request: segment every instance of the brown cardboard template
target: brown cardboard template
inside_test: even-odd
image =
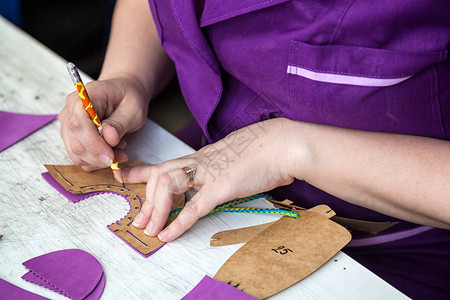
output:
[[[395,221],[380,222],[370,221],[348,218],[333,215],[330,219],[334,221],[350,230],[360,231],[370,233],[374,235],[379,233],[392,227],[399,223]],[[286,199],[282,201],[272,200],[274,199],[267,199],[275,205],[275,207],[290,210],[300,211],[306,209],[293,204],[293,201]]]
[[[229,258],[217,273],[214,278],[229,284],[249,294],[261,299],[269,297],[289,287],[309,275],[331,258],[350,241],[351,236],[348,230],[324,216],[310,211],[303,211],[299,219],[283,217],[254,237]]]
[[[108,228],[132,247],[146,257],[164,244],[156,237],[151,237],[145,234],[142,229],[137,228],[131,225],[132,221],[140,210],[145,200],[146,183],[134,184],[126,184],[125,188],[113,178],[111,169],[107,168],[87,173],[78,166],[70,165],[45,165],[45,166],[54,179],[65,189],[72,194],[83,194],[102,191],[116,193],[121,195],[126,198],[130,205],[130,210],[124,217],[108,226]],[[178,208],[184,206],[184,195],[180,195],[175,197],[172,209]],[[146,165],[145,163],[137,161],[131,161],[120,165],[123,167],[131,167],[139,165]]]

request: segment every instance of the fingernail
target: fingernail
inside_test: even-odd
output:
[[[164,238],[168,236],[169,233],[169,229],[167,228],[165,229],[158,234],[158,238],[162,241],[164,241]]]
[[[138,213],[138,214],[135,218],[132,223],[132,225],[136,227],[140,226],[141,223],[144,217],[145,216],[141,213]]]
[[[103,162],[108,166],[110,166],[113,162],[113,161],[108,155],[104,154],[99,154],[98,156],[101,161]]]
[[[125,140],[121,140],[123,141],[120,141],[118,145],[117,144],[116,148],[123,149],[127,146],[127,142]]]
[[[151,221],[150,220],[145,230],[144,231],[145,234],[151,236],[153,227],[153,222]]]

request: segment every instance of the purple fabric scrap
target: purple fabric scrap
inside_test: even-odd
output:
[[[95,296],[100,296],[104,286],[104,278],[102,266],[95,257],[85,251],[78,249],[67,249],[49,253],[36,257],[25,262],[22,264],[30,271],[21,277],[25,280],[40,285],[75,300],[82,300],[89,296],[89,299],[99,299]]]
[[[0,111],[0,127],[3,133],[0,139],[0,152],[19,141],[43,126],[55,119],[57,115],[41,115],[23,114]]]
[[[23,289],[12,284],[0,278],[0,299],[4,299],[25,300],[37,300],[48,299]]]
[[[182,298],[182,300],[226,300],[230,299],[237,300],[251,300],[258,299],[244,292],[221,281],[218,281],[206,275],[187,295]]]
[[[41,174],[44,179],[54,188],[62,195],[67,198],[67,199],[73,203],[76,203],[82,200],[99,194],[100,194],[105,192],[93,192],[82,194],[74,194],[69,192],[57,182],[57,180],[53,178],[49,172],[46,172]]]
[[[105,286],[106,280],[105,274],[103,273],[101,278],[99,282],[95,288],[84,300],[95,300],[99,299],[103,292]]]

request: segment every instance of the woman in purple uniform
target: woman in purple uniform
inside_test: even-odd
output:
[[[102,121],[104,141],[96,132],[74,93],[67,97],[67,105],[60,115],[62,136],[68,153],[74,163],[89,171],[110,163],[114,151],[120,162],[127,160],[121,140],[124,135],[141,127],[147,115],[148,103],[176,73],[185,99],[209,144],[192,155],[153,166],[122,170],[125,182],[148,182],[147,201],[133,224],[144,229],[146,233],[166,241],[174,240],[217,205],[233,199],[267,191],[279,201],[287,198],[304,207],[327,203],[339,216],[370,221],[399,222],[375,236],[353,231],[353,240],[345,252],[403,292],[415,299],[448,299],[450,276],[450,190],[450,63],[448,55],[450,40],[450,4],[449,0],[417,1],[309,0],[299,1],[277,0],[201,1],[138,0],[117,2],[108,50],[99,80],[87,85],[92,99]],[[173,223],[162,231],[170,209],[172,193],[182,193],[192,186],[199,191]],[[195,176],[183,180],[186,167],[195,169]]]

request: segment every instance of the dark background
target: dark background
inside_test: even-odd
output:
[[[110,24],[115,3],[115,0],[43,0],[39,1],[33,0],[0,0],[0,14],[22,29],[66,60],[75,63],[78,67],[96,80],[99,76],[105,53],[110,30]],[[184,102],[176,79],[158,96],[152,100],[149,109],[149,117],[171,132],[176,133],[194,120]]]
[[[97,0],[93,1],[83,0],[70,1],[64,0],[44,0],[40,1],[32,0],[21,0],[21,28],[65,59],[74,62],[82,70],[94,78],[98,77],[101,67],[109,35],[110,23],[115,2],[114,0]]]

